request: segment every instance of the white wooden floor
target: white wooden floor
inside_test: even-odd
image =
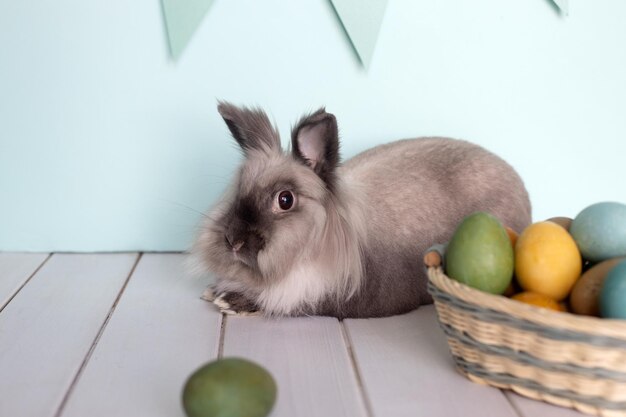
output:
[[[258,317],[222,317],[213,306],[198,297],[208,282],[187,277],[181,254],[33,254],[0,253],[0,417],[98,417],[172,417],[184,415],[180,403],[181,389],[186,378],[195,368],[219,356],[237,356],[249,358],[265,366],[278,382],[278,400],[271,417],[340,416],[352,417],[437,416],[526,416],[582,416],[576,412],[525,399],[516,395],[472,383],[456,373],[432,305],[402,316],[380,319],[340,321],[321,317],[270,320]]]

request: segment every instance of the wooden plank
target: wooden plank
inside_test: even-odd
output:
[[[40,417],[53,416],[91,346],[137,258],[137,254],[114,254],[102,255],[54,254],[0,314],[0,416]]]
[[[335,319],[318,317],[300,318],[269,319],[258,317],[233,317],[229,316],[226,321],[223,351],[224,357],[231,356],[243,357],[255,361],[269,370],[276,380],[278,387],[277,403],[271,416],[276,417],[343,416],[354,417],[366,415],[364,406],[339,322]]]
[[[40,253],[0,253],[0,312],[5,306],[20,289],[24,284],[49,256],[48,254]]]
[[[111,318],[60,415],[64,417],[131,416],[172,417],[184,415],[180,401],[181,391],[186,378],[197,368],[217,356],[221,316],[214,306],[199,298],[207,284],[206,280],[191,278],[185,274],[182,254],[144,254],[138,264]]]
[[[560,407],[543,402],[534,400],[524,397],[509,391],[505,394],[523,417],[535,417],[539,416],[544,417],[584,417],[588,415],[569,408]]]
[[[345,320],[345,324],[366,393],[374,416],[380,417],[425,416],[433,417],[461,415],[465,417],[478,416],[516,416],[516,413],[500,390],[472,383],[456,372],[445,338],[437,323],[434,306],[426,306],[405,315],[379,319]]]

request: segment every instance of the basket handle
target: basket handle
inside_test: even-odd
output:
[[[445,260],[445,254],[447,247],[447,242],[442,244],[436,244],[427,249],[424,255],[423,262],[427,268],[432,267],[443,267]]]

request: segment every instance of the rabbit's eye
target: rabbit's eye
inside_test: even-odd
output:
[[[281,210],[282,210],[286,211],[291,209],[294,203],[294,197],[291,191],[283,191],[278,194],[278,204]]]

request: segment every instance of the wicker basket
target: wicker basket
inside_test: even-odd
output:
[[[575,409],[588,414],[610,417],[626,417],[626,321],[585,317],[543,309],[473,289],[447,277],[439,267],[429,267],[428,271],[429,279],[429,291],[434,298],[440,324],[445,333],[458,369],[472,381],[512,390],[524,396]]]

